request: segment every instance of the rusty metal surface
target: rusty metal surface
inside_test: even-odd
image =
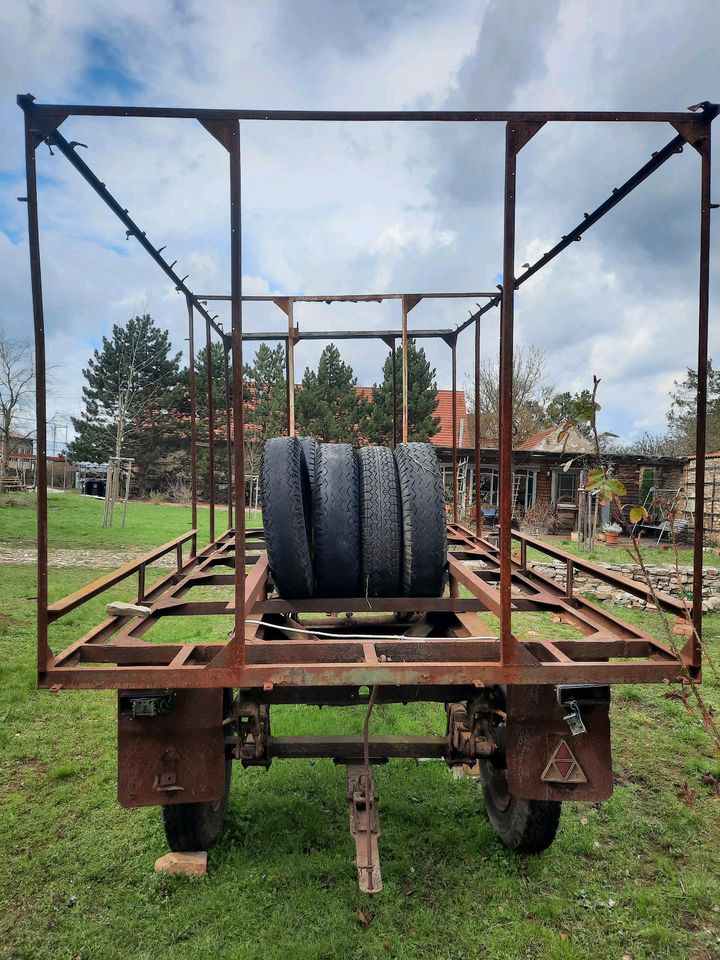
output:
[[[240,670],[233,663],[233,638],[227,645],[202,643],[176,644],[151,643],[153,626],[166,616],[232,615],[234,600],[193,600],[193,588],[211,584],[232,586],[236,578],[231,574],[213,572],[218,565],[235,566],[235,533],[230,530],[190,561],[180,574],[173,574],[146,595],[151,614],[143,619],[110,618],[50,662],[41,680],[42,684],[81,688],[164,686],[176,688],[231,686],[274,694],[275,702],[298,702],[297,688],[359,686],[366,684],[401,685],[410,690],[405,699],[422,699],[426,688],[516,683],[543,684],[562,682],[665,682],[678,679],[682,672],[676,654],[653,637],[582,598],[569,598],[562,586],[513,562],[510,567],[513,590],[522,588],[523,596],[513,596],[512,608],[552,612],[578,629],[578,639],[535,638],[517,643],[518,659],[514,664],[501,663],[501,642],[493,626],[477,616],[484,609],[498,616],[501,610],[497,587],[501,562],[497,548],[458,524],[448,526],[450,583],[465,586],[470,595],[433,598],[341,598],[290,602],[274,597],[261,531],[247,530],[246,542],[254,562],[244,581],[244,598],[248,612],[244,644],[245,664]],[[313,614],[377,611],[374,618],[320,617]],[[466,562],[482,563],[483,570],[471,569]],[[552,546],[553,555],[568,556]]]
[[[610,732],[609,706],[603,705],[582,708],[581,713],[587,732],[574,736],[563,717],[569,711],[558,704],[553,686],[522,687],[509,686],[506,695],[507,714],[506,745],[508,785],[511,794],[521,799],[596,801],[606,800],[612,793],[613,785]],[[567,744],[577,764],[559,762],[559,775],[566,777],[564,782],[549,779],[545,769],[552,764],[561,744]]]
[[[370,768],[363,765],[350,764],[347,768],[347,796],[349,809],[350,832],[355,843],[356,853],[355,861],[358,878],[358,885],[361,892],[372,894],[380,892],[383,886],[380,864],[378,841],[381,832],[377,807],[377,798],[374,781]]]
[[[697,454],[696,496],[701,493],[705,427],[710,238],[710,127],[720,108],[706,101],[687,112],[401,112],[202,110],[36,104],[29,94],[17,98],[25,116],[28,228],[37,368],[38,496],[38,668],[40,684],[98,688],[167,683],[183,687],[230,685],[303,687],[371,683],[420,685],[554,682],[558,678],[646,681],[677,680],[677,659],[659,643],[571,595],[572,574],[582,563],[567,557],[569,587],[566,593],[511,560],[512,386],[511,382],[514,290],[572,243],[688,143],[701,155],[701,175]],[[501,306],[500,536],[499,550],[479,538],[482,521],[479,502],[475,535],[455,525],[454,540],[468,556],[451,562],[451,600],[463,583],[480,603],[499,616],[499,632],[489,646],[463,649],[464,660],[438,659],[437,637],[467,638],[479,627],[475,610],[440,609],[429,598],[417,602],[417,612],[426,618],[427,645],[396,643],[390,654],[375,642],[362,643],[362,657],[341,659],[332,643],[315,644],[313,655],[288,641],[273,641],[273,654],[259,653],[265,628],[245,621],[256,619],[254,604],[267,601],[268,582],[260,561],[246,578],[245,510],[236,509],[236,526],[202,553],[199,574],[216,562],[235,563],[234,600],[225,607],[187,599],[191,572],[180,559],[177,574],[145,593],[143,565],[138,571],[139,597],[151,600],[149,624],[137,625],[127,619],[106,621],[54,659],[47,644],[48,621],[69,607],[47,608],[47,514],[44,439],[46,425],[44,335],[35,152],[43,140],[57,147],[187,299],[191,332],[194,309],[222,338],[226,358],[232,358],[233,436],[226,436],[228,454],[234,449],[234,499],[239,508],[244,501],[244,452],[242,340],[255,335],[243,333],[242,306],[242,293],[240,120],[504,122],[506,139],[504,208],[503,283],[499,294],[477,294],[488,301],[453,331],[432,331],[454,347],[457,335],[474,322],[476,335],[476,374],[479,363],[480,317],[496,306]],[[69,116],[182,117],[197,119],[229,154],[232,333],[225,334],[191,290],[108,189],[58,131]],[[602,121],[669,123],[678,134],[525,272],[514,277],[517,154],[545,123]],[[160,617],[223,612],[234,616],[235,631],[224,648],[195,644],[148,654],[144,635]],[[519,642],[512,632],[512,610],[559,610],[577,626],[585,639],[571,644],[541,638],[532,644]],[[402,308],[402,436],[409,439],[407,347],[410,334],[407,316],[422,298],[455,297],[466,294],[407,294],[271,297],[280,306],[298,301],[400,299]],[[702,526],[695,528],[694,620],[698,633],[701,625]],[[692,677],[699,678],[700,649],[693,637],[683,653]],[[469,576],[459,564],[480,557],[487,568],[480,576]],[[624,642],[625,662],[609,662],[610,644]],[[453,438],[454,519],[457,515],[457,436]],[[288,370],[297,333],[288,308]],[[330,339],[353,332],[324,331],[312,335]],[[476,485],[480,488],[479,443],[476,448]],[[382,337],[392,348],[400,330]],[[625,581],[624,588],[637,593],[638,585]],[[211,293],[202,300],[229,298]],[[522,557],[526,559],[528,541],[522,542]],[[630,662],[638,652],[644,662]],[[356,331],[360,337],[378,332]]]
[[[123,698],[118,696],[118,800],[124,807],[133,807],[219,801],[225,793],[225,747],[222,723],[223,693],[221,689],[176,691],[171,711],[161,716],[135,716],[119,707]]]

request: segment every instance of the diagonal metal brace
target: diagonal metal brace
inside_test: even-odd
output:
[[[347,765],[347,795],[349,807],[350,832],[355,842],[356,850],[356,865],[360,892],[371,894],[379,893],[383,887],[379,858],[378,839],[381,834],[374,780],[370,767],[358,764]]]

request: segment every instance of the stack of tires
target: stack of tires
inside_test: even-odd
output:
[[[265,444],[262,469],[262,499],[263,521],[270,569],[278,595],[286,598],[377,596],[440,596],[444,590],[447,547],[444,492],[439,462],[430,443],[402,443],[394,449],[370,445],[354,450],[350,444],[321,444],[310,438],[284,437],[272,439]]]

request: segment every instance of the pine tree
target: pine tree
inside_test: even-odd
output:
[[[423,348],[418,348],[414,339],[408,339],[408,436],[411,441],[428,441],[438,430],[441,421],[433,415],[437,404],[436,371],[430,365]],[[383,368],[383,380],[380,385],[374,384],[367,430],[368,438],[375,444],[392,444],[392,356],[387,356]],[[402,346],[396,349],[396,382],[398,439],[400,438],[402,419],[402,369],[403,365]]]
[[[257,475],[260,469],[261,455],[265,440],[285,434],[287,430],[287,390],[284,346],[280,344],[273,348],[262,342],[258,348],[252,364],[246,364],[244,369],[245,385],[244,409],[245,419],[245,439],[244,446],[246,475]]]
[[[173,444],[172,418],[171,414],[177,394],[180,353],[172,355],[168,331],[159,328],[148,314],[130,319],[125,326],[114,325],[111,338],[103,338],[102,349],[94,351],[83,374],[87,382],[83,389],[84,411],[82,416],[71,420],[77,436],[68,447],[68,455],[72,460],[102,462],[113,456],[134,458],[141,494],[144,490],[149,471]]]
[[[285,352],[282,344],[278,344],[274,349],[262,342],[258,347],[253,364],[245,364],[245,378],[246,422],[253,424],[267,438],[283,435],[287,429],[287,391],[285,375]]]
[[[206,500],[209,495],[209,431],[208,350],[204,346],[195,356],[196,437],[198,442],[197,459],[198,493],[201,498]],[[212,376],[213,409],[215,452],[215,475],[220,484],[227,481],[227,462],[224,357],[224,349],[221,343],[214,341],[211,345],[210,364]],[[173,438],[176,451],[175,458],[177,471],[188,481],[191,471],[190,449],[191,437],[191,395],[189,366],[181,372],[179,385],[175,393]],[[232,380],[230,376],[230,396],[232,400]]]
[[[350,366],[342,361],[338,348],[332,342],[323,349],[316,372],[306,368],[300,389],[296,392],[296,416],[298,433],[314,437],[325,442],[339,442],[352,443],[357,442],[359,432],[363,433],[367,410],[366,402],[356,389],[357,381]]]
[[[671,405],[667,415],[669,434],[677,448],[687,454],[695,454],[695,434],[697,423],[696,409],[698,380],[696,371],[688,368],[686,378],[680,383],[675,381],[673,390],[670,395]],[[706,452],[714,452],[720,449],[720,371],[714,369],[710,359],[708,365],[706,420]]]

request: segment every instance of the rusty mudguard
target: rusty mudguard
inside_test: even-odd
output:
[[[511,794],[521,799],[597,801],[608,799],[612,795],[613,783],[610,734],[609,703],[582,706],[581,713],[585,732],[574,735],[564,717],[568,714],[568,707],[559,705],[555,686],[513,686],[506,688],[507,722],[505,746],[507,761],[508,787]]]
[[[202,802],[218,802],[225,792],[225,751],[223,721],[223,689],[194,690],[187,689],[163,692],[118,692],[118,800],[122,806],[133,807]]]

